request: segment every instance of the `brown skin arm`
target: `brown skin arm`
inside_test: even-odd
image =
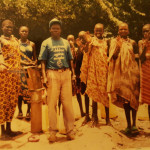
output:
[[[139,64],[139,53],[138,44],[133,40],[132,39],[133,51],[135,55],[135,59],[138,64]]]
[[[31,42],[31,45],[33,49],[33,59],[32,57],[33,61],[34,62],[22,61],[21,59],[21,64],[24,65],[28,66],[33,65],[33,66],[37,64],[37,58],[36,54],[35,43]]]
[[[47,83],[46,70],[46,61],[42,60],[41,63],[42,74],[43,80],[43,84],[46,88],[48,86],[46,85]]]
[[[37,57],[36,52],[35,43],[31,42],[31,43],[33,50],[33,60],[35,61],[34,64],[35,66],[37,63]]]
[[[141,64],[144,63],[145,59],[146,61],[146,55],[145,57],[146,51],[146,47],[145,42],[144,44],[142,40],[141,39],[138,43],[139,53],[139,59],[141,60]]]
[[[26,65],[27,66],[32,65],[32,64],[26,61],[21,60],[21,65]]]
[[[73,61],[74,60],[70,60],[70,67],[72,74],[72,80],[75,80],[75,74]]]
[[[134,49],[134,54],[138,54],[139,52],[138,51],[138,47],[137,43],[133,40],[132,39],[133,51]]]
[[[119,52],[120,54],[120,49],[119,45],[117,45],[115,51],[113,55],[113,59],[117,59],[118,57]]]
[[[141,39],[138,43],[139,53],[139,55],[141,55],[143,51],[142,41]]]
[[[73,42],[71,40],[70,42],[70,47],[74,49],[75,47]]]
[[[36,62],[37,58],[36,53],[35,43],[32,42],[31,44],[33,49],[33,60],[35,60]]]
[[[37,61],[28,62],[28,61],[21,60],[21,65],[30,66],[31,66],[34,65],[32,66],[36,65]]]
[[[77,46],[80,47],[82,46],[82,43],[80,39],[78,38],[77,37],[76,42]]]
[[[84,46],[84,51],[85,53],[90,52],[89,45],[89,43],[86,43]]]

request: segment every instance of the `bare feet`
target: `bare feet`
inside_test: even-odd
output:
[[[25,119],[28,121],[30,121],[31,117],[31,113],[29,111],[26,115]]]
[[[83,111],[81,114],[81,117],[84,117],[86,115]]]
[[[10,137],[14,137],[19,135],[23,133],[24,132],[18,131],[8,131],[10,132],[6,131],[6,135]]]
[[[56,132],[51,132],[49,138],[48,139],[50,143],[53,143],[57,141]]]
[[[89,122],[90,121],[92,120],[90,118],[88,114],[87,116],[86,114],[85,119],[82,124],[82,126],[83,126]]]
[[[1,134],[0,140],[4,141],[11,140],[13,138],[7,135],[8,134],[3,134],[2,136]]]
[[[74,140],[75,138],[75,132],[73,131],[69,131],[71,132],[67,133],[67,140]]]
[[[94,128],[92,127],[97,127],[98,123],[98,117],[97,116],[92,118],[92,123],[91,127]]]
[[[17,118],[18,119],[23,119],[23,113],[22,112],[20,113],[19,111]]]
[[[106,125],[112,126],[111,125],[110,119],[106,119]]]

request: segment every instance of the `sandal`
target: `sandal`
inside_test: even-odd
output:
[[[98,117],[96,116],[97,117],[92,117],[92,123],[91,127],[94,128],[92,127],[97,127],[98,123]]]
[[[0,140],[5,141],[12,140],[12,137],[11,137],[6,134],[4,136],[3,134],[0,138]]]
[[[124,129],[126,130],[121,130],[122,133],[126,135],[131,135],[131,129],[129,128]]]
[[[19,119],[23,119],[23,113],[18,113],[17,119],[18,118]]]
[[[131,130],[134,131],[139,131],[137,127],[135,126],[133,126]]]
[[[85,115],[85,119],[82,124],[83,127],[85,125],[90,121],[92,120],[90,118],[89,115]]]
[[[138,135],[140,133],[137,127],[135,126],[133,126],[131,130],[132,130],[132,134],[134,135]]]
[[[26,120],[30,120],[31,118],[31,113],[29,113],[31,112],[27,113],[25,118]]]
[[[28,139],[29,142],[38,142],[40,140],[39,135],[31,135]]]

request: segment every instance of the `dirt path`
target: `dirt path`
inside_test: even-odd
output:
[[[91,122],[84,126],[81,126],[82,122],[83,122],[84,118],[79,118],[79,120],[75,122],[76,139],[72,141],[68,141],[66,140],[66,136],[62,134],[57,134],[58,138],[57,142],[53,144],[49,144],[48,140],[47,139],[49,135],[48,132],[39,135],[40,141],[38,142],[32,143],[34,142],[28,142],[28,137],[31,135],[30,130],[30,122],[28,122],[24,120],[19,120],[15,118],[14,117],[13,124],[13,129],[16,130],[20,130],[24,132],[24,134],[9,141],[0,141],[0,149],[8,150],[6,149],[35,150],[41,150],[45,149],[56,150],[114,150],[127,149],[129,150],[131,148],[135,150],[149,150],[150,148],[150,123],[148,120],[144,121],[141,121],[137,120],[137,125],[140,130],[140,134],[135,137],[130,138],[119,132],[121,129],[125,129],[126,125],[123,109],[119,109],[117,108],[118,117],[115,119],[111,119],[112,126],[106,126],[105,124],[105,120],[100,118],[99,122],[99,126],[94,128],[91,128]],[[79,116],[78,107],[77,109],[75,109],[78,114],[78,115],[75,116]],[[17,113],[17,111],[15,115],[16,117]],[[24,106],[24,110],[26,109]]]

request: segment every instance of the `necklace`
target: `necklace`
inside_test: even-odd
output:
[[[19,43],[24,44],[29,44],[30,41],[28,39],[24,42],[21,41],[21,39],[19,39]]]

